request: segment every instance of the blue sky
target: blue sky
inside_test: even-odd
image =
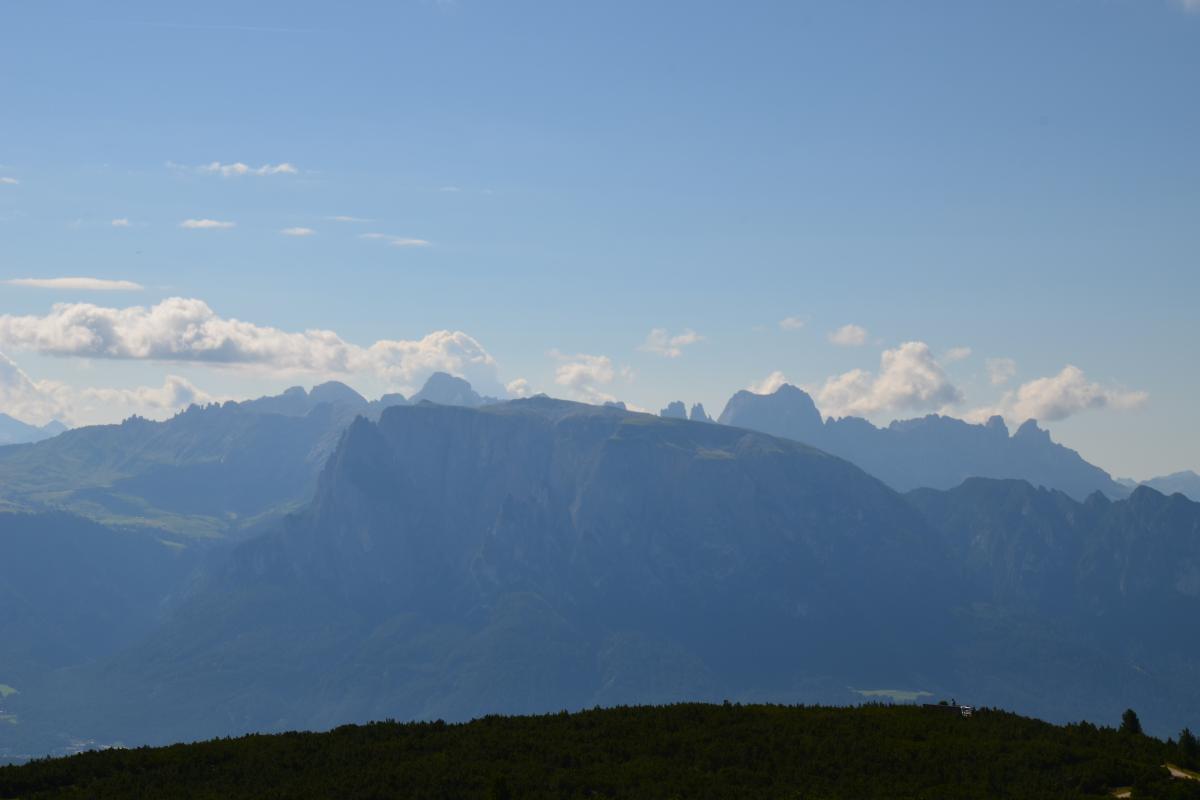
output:
[[[98,4],[0,2],[0,280],[87,278],[136,284],[136,289],[70,282],[0,285],[0,409],[35,422],[56,414],[77,423],[170,413],[189,400],[248,396],[336,377],[370,395],[413,388],[434,368],[455,370],[495,393],[538,391],[581,399],[615,397],[654,411],[670,400],[701,401],[716,415],[733,390],[788,381],[811,390],[826,413],[866,415],[878,422],[924,414],[1039,416],[1057,437],[1116,475],[1146,476],[1200,466],[1200,427],[1195,420],[1200,284],[1200,4],[1171,0],[955,0],[911,3],[493,2]]]

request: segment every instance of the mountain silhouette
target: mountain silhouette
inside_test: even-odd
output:
[[[66,426],[57,420],[53,420],[42,427],[25,423],[6,414],[0,412],[0,446],[12,444],[21,444],[37,442],[57,435],[67,430]]]
[[[1147,486],[1167,495],[1177,493],[1182,494],[1194,501],[1200,501],[1200,474],[1190,470],[1186,470],[1154,478],[1144,481],[1141,485]]]
[[[1014,478],[1063,491],[1080,501],[1097,490],[1112,498],[1126,497],[1130,491],[1101,469],[1086,462],[1077,452],[1052,441],[1049,433],[1028,419],[1011,437],[1003,420],[997,415],[984,424],[974,424],[949,417],[935,415],[894,422],[882,429],[857,416],[824,420],[808,393],[786,384],[767,396],[739,390],[730,400],[718,420],[723,424],[752,429],[803,442],[851,461],[901,492],[923,487],[949,489],[972,477]]]
[[[390,394],[370,402],[344,383],[327,382],[310,390],[294,386],[279,395],[241,402],[194,406],[161,423],[134,416],[117,425],[86,426],[31,444],[0,448],[0,503],[30,511],[65,510],[105,523],[149,525],[196,537],[245,536],[267,528],[311,498],[319,472],[346,427],[359,414],[376,420],[385,407],[407,403],[402,395]],[[482,401],[463,380],[435,372],[415,399],[437,398],[438,402],[474,405]]]

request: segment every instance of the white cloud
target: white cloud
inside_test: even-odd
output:
[[[439,191],[447,193],[456,193],[461,192],[461,188],[457,186],[448,185],[440,187]]]
[[[344,215],[335,215],[325,218],[329,220],[342,223],[364,223],[374,221],[370,219]]]
[[[931,411],[962,402],[962,393],[948,378],[927,344],[923,342],[907,342],[892,350],[885,350],[881,357],[881,367],[878,375],[858,369],[829,378],[817,393],[818,405],[826,416],[868,416],[894,410],[913,411]]]
[[[1200,13],[1200,0],[1175,0],[1175,4],[1187,12]]]
[[[127,228],[131,227],[131,221],[127,218],[116,218],[110,221],[111,226],[115,228]]]
[[[292,237],[305,237],[313,235],[317,232],[311,228],[298,226],[285,228],[280,231],[281,234]]]
[[[3,282],[9,285],[46,289],[80,291],[138,291],[143,290],[143,286],[135,282],[124,280],[114,280],[84,277],[60,277],[56,278],[27,278],[11,279]]]
[[[151,418],[165,418],[193,403],[205,403],[216,399],[183,378],[169,374],[161,387],[137,387],[125,389],[85,387],[77,388],[55,381],[33,381],[7,356],[0,352],[0,410],[28,423],[42,425],[54,419],[73,425],[106,422],[136,414]]]
[[[149,307],[108,308],[86,303],[56,304],[46,316],[0,315],[0,346],[57,356],[198,363],[228,367],[252,367],[278,374],[303,373],[329,376],[359,373],[373,376],[395,388],[410,391],[433,371],[443,371],[467,378],[482,392],[499,392],[495,361],[479,342],[462,331],[435,331],[417,340],[378,340],[366,348],[346,342],[333,331],[314,329],[296,333],[219,316],[202,300],[175,297]]]
[[[180,223],[180,227],[185,229],[202,230],[208,230],[229,229],[235,227],[237,223],[229,221],[221,221],[210,219],[186,219]]]
[[[1010,358],[994,358],[986,360],[986,365],[991,385],[998,386],[1007,383],[1015,376],[1017,368],[1016,362]]]
[[[530,382],[524,378],[518,378],[507,383],[505,387],[508,393],[512,397],[529,397],[533,392]]]
[[[832,343],[841,346],[851,347],[860,346],[866,343],[868,335],[868,331],[860,326],[852,324],[848,324],[828,334],[828,340]]]
[[[759,382],[753,383],[748,387],[749,391],[759,395],[772,394],[782,386],[788,382],[784,374],[780,371],[776,370]]]
[[[218,174],[224,177],[235,177],[248,175],[255,176],[267,176],[283,174],[298,174],[298,169],[292,164],[285,162],[275,165],[265,164],[257,168],[253,168],[242,162],[236,162],[224,165],[216,160],[208,164],[198,167],[198,171],[211,174]]]
[[[1055,376],[1039,378],[1021,385],[1015,392],[1007,394],[1002,404],[1009,411],[1006,415],[1015,420],[1036,419],[1042,421],[1054,421],[1061,420],[1085,410],[1109,408],[1117,410],[1126,410],[1139,407],[1147,401],[1148,393],[1141,391],[1129,391],[1104,387],[1098,383],[1088,381],[1083,371],[1072,365],[1067,365]]]
[[[18,179],[6,176],[0,176],[0,185],[19,185],[19,181]]]
[[[954,347],[947,351],[943,357],[944,363],[954,363],[968,359],[972,354],[972,348],[963,346],[961,347]]]
[[[684,347],[703,341],[703,337],[688,328],[672,337],[665,328],[654,328],[649,333],[645,342],[637,349],[670,358],[676,358],[682,355]]]
[[[374,232],[359,235],[363,239],[384,241],[391,246],[398,247],[427,247],[431,245],[430,241],[417,238],[412,238]]]
[[[778,325],[783,330],[799,330],[806,326],[806,320],[796,316],[789,316],[779,321]]]
[[[617,398],[603,388],[612,384],[618,374],[611,359],[607,356],[585,354],[565,355],[552,350],[551,355],[561,362],[555,370],[555,383],[567,389],[572,397],[585,402],[597,404],[613,401]],[[622,371],[623,375],[629,376],[628,371]]]

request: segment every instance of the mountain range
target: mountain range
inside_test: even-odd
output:
[[[1083,501],[1018,480],[972,479],[949,491],[926,489],[900,494],[849,462],[797,442],[742,429],[540,398],[468,408],[427,403],[386,408],[376,422],[358,417],[343,433],[320,473],[314,498],[274,527],[243,542],[203,546],[124,532],[155,540],[146,557],[166,562],[180,546],[193,553],[192,571],[157,585],[139,603],[157,614],[132,632],[115,628],[96,651],[25,671],[8,705],[21,724],[0,729],[0,750],[25,753],[70,748],[70,741],[162,742],[250,731],[319,728],[383,717],[458,720],[481,715],[687,699],[850,703],[862,697],[952,695],[1054,719],[1110,719],[1134,705],[1152,730],[1174,731],[1200,716],[1200,647],[1187,632],[1200,611],[1200,504],[1142,487],[1118,502],[1096,493]],[[124,585],[95,557],[98,603]],[[39,601],[52,619],[53,593]]]
[[[1053,719],[1111,719],[1133,704],[1153,729],[1170,732],[1200,717],[1200,647],[1187,632],[1200,611],[1200,504],[1142,486],[1108,496],[1107,477],[1029,423],[1011,437],[998,420],[979,427],[935,416],[878,429],[861,420],[823,421],[806,394],[789,386],[769,395],[736,394],[716,425],[704,414],[654,416],[539,397],[508,402],[481,397],[462,379],[436,375],[411,401],[395,394],[371,402],[336,382],[242,403],[194,407],[163,423],[140,419],[68,431],[43,442],[0,448],[0,608],[0,722],[0,757],[65,751],[92,743],[163,742],[248,731],[317,728],[383,717],[465,719],[482,714],[684,700],[851,702],[867,697],[959,696]],[[858,463],[825,450],[860,443]],[[906,457],[913,466],[905,484],[894,472]],[[992,465],[992,477],[970,475],[976,464]],[[1101,485],[1079,498],[1089,479]]]
[[[1194,500],[1200,500],[1200,474],[1190,470],[1186,470],[1155,478],[1145,481],[1140,484],[1148,486],[1166,494],[1180,493]]]
[[[1016,478],[1060,490],[1081,501],[1096,490],[1114,499],[1127,496],[1131,488],[1113,479],[1107,472],[1086,462],[1077,452],[1057,443],[1033,420],[1026,421],[1011,436],[1003,419],[996,415],[983,424],[973,424],[953,418],[936,415],[894,422],[882,429],[862,418],[850,417],[824,419],[809,394],[787,383],[768,395],[739,391],[729,401],[719,418],[719,423],[752,429],[803,442],[850,460],[901,492],[923,487],[949,489],[972,477]]]
[[[344,429],[357,415],[376,420],[385,407],[426,402],[471,407],[501,402],[478,394],[466,380],[436,372],[411,399],[393,393],[370,402],[346,385],[332,381],[309,390],[295,386],[279,395],[241,402],[193,406],[163,423],[133,417],[118,425],[89,426],[68,431],[56,422],[40,430],[12,420],[15,425],[48,438],[18,446],[0,446],[0,510],[66,510],[109,525],[141,525],[202,538],[249,535],[266,529],[311,498],[318,473]],[[1080,500],[1097,490],[1114,499],[1125,498],[1137,483],[1117,480],[1057,442],[1030,420],[1011,435],[998,416],[982,426],[936,415],[901,421],[880,429],[862,418],[823,419],[809,395],[787,384],[767,396],[740,391],[731,398],[718,421],[806,443],[853,462],[900,492],[918,488],[952,488],[970,477],[1015,478],[1062,491]],[[1200,499],[1200,475],[1181,473],[1145,482],[1151,487]],[[711,421],[703,406],[673,403],[659,413],[669,418]],[[8,418],[0,416],[0,431],[5,430]]]
[[[58,435],[68,428],[61,422],[54,420],[43,426],[37,426],[25,423],[6,414],[0,412],[0,445],[32,443]]]

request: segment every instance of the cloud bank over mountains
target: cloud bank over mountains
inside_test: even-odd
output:
[[[89,303],[56,303],[46,315],[0,315],[0,348],[9,351],[21,350],[49,356],[191,364],[230,369],[250,369],[278,376],[369,377],[402,391],[411,391],[433,372],[442,371],[464,377],[485,391],[501,393],[495,360],[476,339],[461,331],[437,330],[415,340],[380,340],[364,347],[346,341],[333,331],[316,329],[294,332],[220,316],[202,300],[173,297],[151,306],[107,307]],[[0,401],[12,413],[40,420],[48,415],[77,419],[84,416],[79,409],[109,398],[118,408],[149,408],[169,411],[209,397],[184,379],[170,376],[163,387],[131,389],[119,396],[108,390],[71,390],[57,383],[33,383],[6,357],[9,372]]]
[[[1006,392],[998,405],[973,410],[967,414],[967,419],[982,420],[995,414],[1014,420],[1037,419],[1044,422],[1060,421],[1083,411],[1101,409],[1130,410],[1142,407],[1149,399],[1148,392],[1106,387],[1096,382],[1089,381],[1082,370],[1072,365],[1067,365],[1056,375],[1036,379],[1023,384],[1014,391]]]
[[[535,389],[526,377],[501,382],[497,360],[476,338],[461,330],[436,330],[416,339],[380,339],[364,347],[324,328],[293,331],[222,316],[197,298],[171,297],[149,306],[110,307],[87,302],[57,303],[44,315],[0,315],[0,350],[54,357],[196,365],[214,369],[243,370],[279,378],[364,380],[409,394],[435,371],[465,378],[486,395],[529,396]],[[996,413],[1015,425],[1031,418],[1051,423],[1091,409],[1130,410],[1146,404],[1148,393],[1102,385],[1069,363],[1058,374],[1035,378],[1004,392],[994,403],[968,407],[967,393],[947,369],[970,358],[971,348],[955,346],[939,357],[925,341],[908,341],[881,352],[878,370],[851,369],[808,389],[825,417],[857,416],[877,420],[935,412],[981,422]],[[185,378],[168,373],[162,385],[115,389],[71,386],[55,381],[33,381],[5,355],[0,376],[0,410],[35,423],[57,418],[72,423],[106,421],[133,413],[160,417],[214,397]],[[633,384],[634,370],[603,353],[563,353],[552,349],[553,384],[565,397],[593,404],[623,400],[620,390]],[[655,327],[636,350],[669,359],[678,359],[687,347],[705,339],[690,328],[674,334]],[[18,285],[91,291],[141,288],[137,283],[89,278],[11,279]],[[1012,358],[986,360],[987,384],[1002,388],[1018,371]],[[788,380],[782,369],[747,387],[759,394],[771,394]]]
[[[53,420],[74,424],[113,420],[114,415],[123,418],[134,414],[152,418],[166,417],[194,403],[206,403],[220,399],[201,390],[186,379],[175,375],[168,375],[160,387],[143,386],[128,388],[89,387],[78,388],[56,381],[45,380],[34,381],[9,358],[0,352],[0,410],[28,423],[43,425]]]
[[[835,418],[853,416],[877,420],[930,413],[961,417],[969,421],[983,422],[996,414],[1015,426],[1031,418],[1044,422],[1056,422],[1089,410],[1129,411],[1143,407],[1150,400],[1147,392],[1107,386],[1088,379],[1080,368],[1067,364],[1058,374],[1033,379],[1005,392],[996,403],[972,408],[966,408],[967,394],[947,373],[946,366],[969,358],[969,348],[953,348],[939,360],[926,342],[910,341],[882,352],[879,372],[855,369],[827,378],[819,387],[806,387],[824,416]],[[1017,366],[1013,359],[999,358],[986,361],[989,384],[1000,387],[1016,376]],[[746,387],[755,394],[771,394],[788,381],[784,373],[777,369],[760,381]]]

